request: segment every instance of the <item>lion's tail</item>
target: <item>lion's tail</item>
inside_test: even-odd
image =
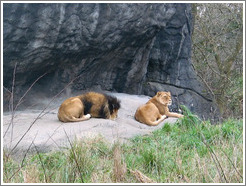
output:
[[[59,120],[63,122],[75,122],[84,121],[90,119],[91,115],[89,114],[85,115],[83,117],[79,118],[73,117],[75,116],[70,116],[64,115],[63,118],[62,118],[58,116]]]
[[[146,124],[153,126],[155,126],[162,122],[166,117],[166,115],[163,115],[161,118],[153,122],[153,121],[148,120],[147,119]]]

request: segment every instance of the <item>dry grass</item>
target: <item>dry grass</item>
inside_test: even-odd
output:
[[[40,183],[39,176],[39,172],[35,166],[32,166],[28,167],[24,170],[22,171],[23,175],[24,183]]]
[[[158,183],[152,179],[151,179],[138,170],[132,171],[134,170],[130,170],[130,173],[133,174],[140,183]]]
[[[119,144],[116,144],[114,148],[113,155],[114,165],[113,169],[113,173],[115,180],[115,182],[120,182],[124,181],[126,174],[127,170],[125,162],[122,159],[122,155],[123,157]]]

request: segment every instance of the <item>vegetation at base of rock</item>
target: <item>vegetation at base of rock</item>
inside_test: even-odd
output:
[[[103,137],[99,136],[95,138],[76,141],[71,144],[70,148],[56,152],[44,153],[40,153],[27,157],[21,165],[16,162],[5,152],[3,156],[3,181],[6,183],[47,183],[113,183],[117,182],[132,183],[146,182],[151,183],[155,182],[162,183],[243,183],[243,120],[229,119],[217,125],[211,125],[209,121],[201,121],[187,109],[184,107],[185,117],[174,124],[167,123],[160,129],[155,131],[149,135],[134,137],[129,143],[125,144],[116,143],[112,144],[107,143]]]

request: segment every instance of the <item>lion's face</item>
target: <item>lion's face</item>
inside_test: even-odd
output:
[[[118,116],[118,109],[114,109],[111,115],[110,114],[110,119],[115,120]]]
[[[115,120],[118,116],[118,110],[119,110],[121,106],[120,104],[120,100],[119,100],[115,97],[111,96],[107,96],[109,106],[110,114],[110,119]]]
[[[157,92],[156,96],[159,102],[164,105],[171,105],[172,103],[171,96],[170,92]]]

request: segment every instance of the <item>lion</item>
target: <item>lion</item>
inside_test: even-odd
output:
[[[138,108],[136,111],[135,116],[134,116],[136,120],[142,123],[152,126],[156,126],[166,118],[169,117],[175,117],[179,118],[184,116],[181,114],[176,113],[172,112],[169,112],[168,106],[172,104],[171,95],[171,93],[169,92],[156,92],[158,93],[145,104],[139,107]]]
[[[58,112],[58,119],[63,122],[77,122],[87,120],[91,118],[91,117],[96,118],[100,118],[109,119],[113,120],[117,118],[118,111],[120,108],[120,102],[116,97],[94,92],[89,92],[84,94],[66,99],[61,105]]]

